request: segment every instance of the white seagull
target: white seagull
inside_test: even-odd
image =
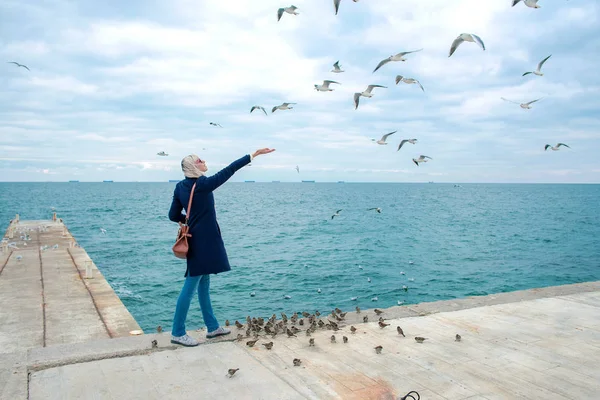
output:
[[[329,86],[331,83],[340,84],[340,83],[335,81],[329,80],[324,80],[322,85],[314,84],[315,90],[320,91],[333,91],[334,89],[329,88]]]
[[[280,20],[284,12],[288,13],[289,14],[296,15],[300,14],[296,11],[297,9],[297,7],[293,5],[292,5],[288,7],[283,7],[278,9],[278,21]]]
[[[531,104],[538,101],[542,99],[542,98],[537,99],[526,103],[520,103],[509,100],[505,98],[501,97],[502,100],[516,104],[520,105],[521,108],[526,109],[531,109]]]
[[[424,89],[420,82],[417,80],[413,78],[408,78],[404,77],[401,75],[397,75],[395,80],[396,84],[397,84],[402,81],[403,83],[410,84],[418,84],[420,88],[424,91]]]
[[[343,210],[341,209],[340,209],[336,211],[335,214],[332,215],[331,219],[333,220],[335,216],[339,216],[340,215],[339,213]]]
[[[294,104],[298,104],[296,103],[282,103],[281,105],[273,107],[272,109],[272,113],[274,113],[277,109],[282,110],[288,110],[293,109],[293,107],[289,107],[289,105]]]
[[[100,230],[102,234],[106,234],[106,230],[104,228],[100,228]]]
[[[209,124],[216,127],[221,127],[222,129],[222,126],[220,124],[212,122],[209,122]]]
[[[341,0],[333,0],[335,12],[335,15],[339,14],[338,13],[339,8]],[[353,2],[357,2],[360,0],[353,0]]]
[[[374,70],[373,73],[377,71],[379,69],[384,65],[392,61],[407,61],[404,57],[405,55],[423,50],[424,49],[419,49],[417,50],[405,52],[401,52],[395,55],[393,55],[381,61]]]
[[[387,87],[380,85],[368,85],[367,89],[365,91],[358,93],[354,93],[354,99],[355,109],[357,109],[359,104],[359,97],[362,96],[370,98],[373,96],[372,90],[377,87],[382,88],[387,88]]]
[[[483,50],[485,50],[485,46],[483,42],[480,37],[474,34],[465,33],[461,33],[453,42],[448,57],[452,56],[460,44],[462,44],[464,41],[477,43]]]
[[[299,167],[298,164],[295,168],[299,174]]]
[[[265,107],[255,105],[254,107],[253,105],[250,111],[251,114],[254,110],[259,109],[257,110],[261,110],[266,114],[264,115],[268,115],[265,109],[263,108]]]
[[[369,210],[367,211],[374,210],[378,213],[381,213],[381,208],[377,207],[375,207],[373,208],[366,209]]]
[[[419,155],[421,156],[417,159],[412,159],[414,163],[418,166],[419,166],[419,163],[423,162],[427,162],[428,160],[426,159],[431,159],[433,158],[423,155]]]
[[[400,143],[397,150],[398,152],[404,144],[408,142],[408,143],[415,144],[416,144],[417,140],[418,139],[403,139]]]
[[[18,66],[18,67],[22,67],[28,70],[29,71],[31,70],[25,65],[20,64],[17,62],[12,61],[10,62],[6,62],[8,63],[12,63]]]
[[[339,60],[333,64],[334,69],[329,72],[338,73],[340,73],[345,72],[345,71],[341,69],[339,64]]]
[[[545,147],[545,151],[549,149],[549,148],[554,151],[558,151],[560,146],[564,146],[568,148],[570,148],[571,147],[563,143],[559,143],[555,146],[554,147],[549,144],[546,144]]]
[[[167,156],[170,154],[163,152],[165,151],[161,151],[156,154],[159,156]]]
[[[398,131],[394,131],[383,135],[380,139],[376,141],[375,139],[371,139],[371,140],[376,142],[377,144],[382,145],[386,145],[388,144],[386,141],[389,136],[397,132]]]
[[[537,66],[537,69],[534,71],[525,72],[522,76],[525,76],[529,74],[534,74],[539,76],[543,76],[543,74],[541,71],[541,69],[543,65],[551,56],[552,55],[549,55],[541,61],[539,63]]]
[[[523,0],[523,2],[527,7],[534,8],[542,8],[537,4],[538,0]],[[521,1],[522,0],[513,0],[512,4],[512,8],[513,7]]]

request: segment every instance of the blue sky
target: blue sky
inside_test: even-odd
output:
[[[330,0],[298,0],[298,16],[286,14],[277,22],[277,8],[290,5],[280,0],[242,0],[218,1],[164,0],[119,2],[49,0],[41,1],[3,0],[0,4],[0,53],[2,60],[26,64],[32,71],[4,62],[0,64],[0,181],[104,181],[161,181],[181,178],[180,159],[191,152],[207,160],[211,174],[244,154],[262,147],[276,148],[277,152],[261,157],[234,176],[233,180],[282,180],[413,182],[600,182],[600,5],[594,0],[540,0],[541,9],[531,9],[521,3],[511,8],[511,0],[362,0],[356,3],[344,0],[336,17]],[[462,32],[478,34],[487,45],[484,52],[473,43],[463,43],[452,57],[447,56],[452,41]],[[354,110],[352,96],[370,84],[387,85]],[[391,62],[372,74],[379,61],[395,53],[422,48],[421,52],[408,55],[406,62]],[[543,67],[544,76],[520,76],[549,54],[553,55]],[[334,92],[315,92],[313,85],[325,79],[337,80]],[[501,100],[500,96],[523,103],[543,96],[529,111]],[[394,82],[396,74],[418,79],[425,88]],[[294,110],[270,112],[271,108],[283,102],[296,102]],[[396,129],[385,147],[370,141]],[[544,144],[567,143],[571,148],[544,152]],[[418,138],[418,142],[395,151],[402,138]],[[269,109],[269,115],[248,112],[255,103]],[[434,159],[417,167],[411,160],[422,154]],[[345,73],[330,73],[334,61],[339,60]],[[209,126],[210,121],[221,123],[223,129]],[[155,155],[160,150],[169,153],[169,158]]]

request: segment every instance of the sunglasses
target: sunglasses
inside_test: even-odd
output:
[[[201,163],[203,164],[206,162],[203,160],[199,159],[195,162],[197,163]]]

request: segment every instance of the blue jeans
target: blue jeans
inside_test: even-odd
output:
[[[210,282],[210,275],[201,275],[199,276],[187,276],[180,294],[178,298],[173,322],[172,333],[173,336],[182,336],[186,334],[185,322],[192,298],[196,290],[198,291],[198,297],[204,321],[207,327],[209,333],[219,328],[219,324],[214,315],[211,304],[209,292]]]

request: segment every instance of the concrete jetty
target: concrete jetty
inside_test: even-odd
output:
[[[198,347],[188,348],[171,345],[169,333],[133,335],[129,331],[139,328],[126,311],[118,311],[118,301],[110,299],[111,288],[87,289],[101,275],[94,269],[94,279],[85,279],[85,251],[80,248],[68,248],[69,238],[56,249],[41,250],[32,243],[54,245],[63,228],[62,222],[29,221],[16,223],[18,228],[48,225],[25,250],[11,250],[0,259],[0,389],[0,399],[206,399],[224,396],[240,399],[396,399],[415,389],[422,399],[600,399],[600,281],[388,308],[379,316],[373,310],[349,311],[337,330],[319,328],[310,338],[305,335],[305,324],[294,338],[281,333],[274,338],[262,335],[253,347],[246,346],[249,337],[237,342],[235,335],[246,332],[233,327],[231,336],[206,341],[204,330],[188,332],[203,343]],[[232,378],[226,376],[229,368],[240,368]],[[273,349],[268,351],[262,344],[273,341]],[[66,266],[72,252],[73,258],[69,273]],[[389,326],[381,327],[378,322],[380,316]],[[96,306],[85,302],[86,298],[94,298]],[[415,337],[427,338],[422,344],[415,341]],[[397,326],[401,326],[405,337],[396,332]],[[292,365],[295,358],[302,360],[299,366]],[[375,346],[382,346],[381,355],[375,351]],[[315,339],[315,346],[309,346],[309,338]],[[19,262],[15,258],[18,253],[24,255]]]

